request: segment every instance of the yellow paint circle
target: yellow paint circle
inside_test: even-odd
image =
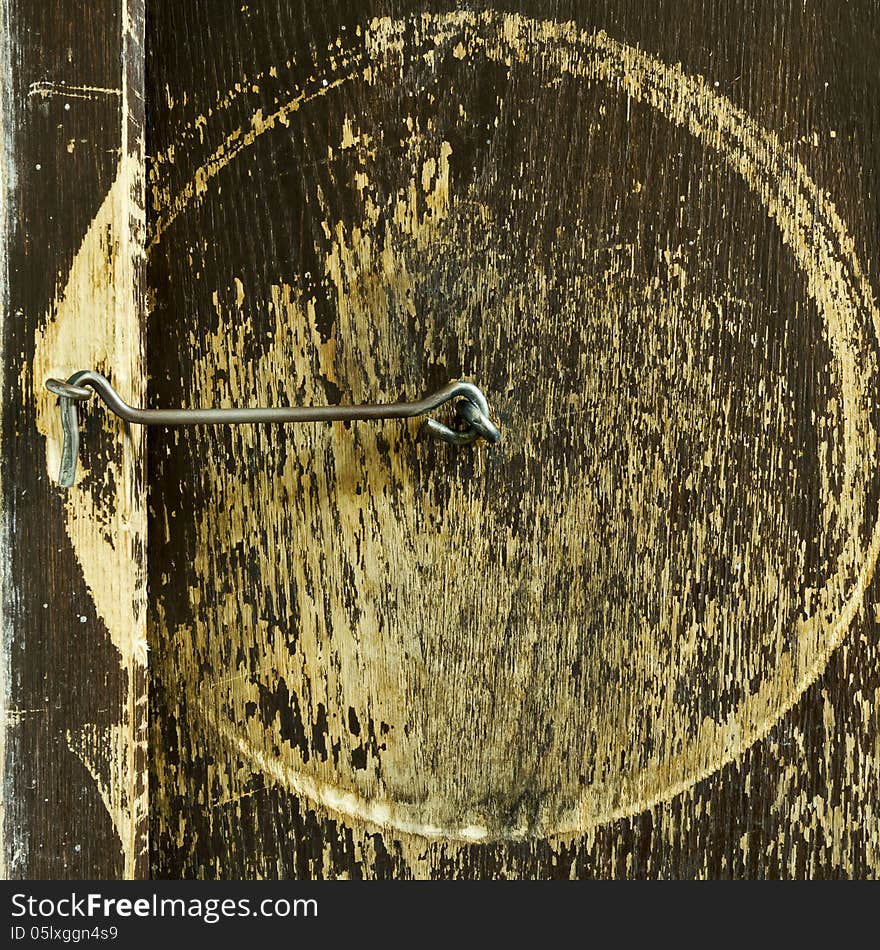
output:
[[[838,418],[842,449],[836,500],[823,515],[836,518],[848,542],[829,581],[812,596],[813,610],[798,622],[792,650],[779,657],[772,675],[761,678],[723,722],[706,717],[691,736],[679,735],[677,747],[597,786],[584,784],[573,803],[548,818],[539,813],[505,822],[474,803],[461,814],[447,813],[428,789],[421,800],[397,798],[376,788],[345,787],[339,775],[308,768],[261,736],[221,714],[205,720],[209,731],[219,731],[252,766],[294,792],[350,818],[421,836],[469,841],[582,832],[602,822],[640,811],[683,791],[731,761],[764,735],[821,673],[859,608],[880,548],[880,530],[875,526],[866,545],[859,538],[867,495],[867,460],[876,456],[876,434],[869,415],[876,368],[864,326],[878,333],[880,318],[848,233],[832,204],[783,145],[703,80],[604,35],[579,32],[573,25],[536,21],[515,15],[452,13],[406,21],[376,20],[364,35],[371,69],[403,62],[415,49],[454,43],[464,68],[478,56],[495,63],[541,66],[549,80],[560,74],[605,84],[656,110],[712,151],[747,184],[777,225],[826,327],[841,397]],[[363,74],[361,64],[325,82],[318,80],[258,123],[235,131],[176,195],[158,203],[157,241],[179,215],[206,193],[215,177],[258,139],[307,103]],[[383,537],[392,548],[395,524],[382,522]],[[476,591],[463,582],[463,591],[472,596]],[[382,576],[366,579],[381,585]],[[408,697],[404,683],[400,703]]]

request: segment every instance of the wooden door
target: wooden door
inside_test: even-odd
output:
[[[16,878],[148,877],[146,519],[144,433],[120,428],[112,417],[93,411],[84,415],[84,452],[76,486],[66,491],[57,486],[62,441],[59,413],[43,381],[88,366],[109,373],[132,401],[145,399],[144,326],[144,12],[141,0],[1,0],[0,5],[0,142],[0,225],[3,376],[0,397],[2,460],[0,464],[2,647],[0,674],[3,850],[0,876]]]
[[[874,2],[773,4],[687,0],[663,4],[538,2],[476,4],[148,1],[145,33],[147,305],[145,367],[139,378],[123,358],[116,383],[153,406],[322,404],[415,398],[461,376],[481,385],[503,430],[501,445],[454,448],[426,439],[416,422],[150,430],[145,455],[150,874],[162,877],[871,877],[880,867],[875,813],[880,781],[877,710],[878,393],[878,8]],[[125,510],[116,478],[86,498],[40,489],[114,546]],[[117,471],[113,445],[141,464],[141,446],[95,406],[83,451],[90,473]],[[57,347],[25,370],[35,395],[44,362],[64,362]],[[10,646],[11,667],[34,671],[55,657],[23,660]]]

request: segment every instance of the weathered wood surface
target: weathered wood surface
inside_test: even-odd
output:
[[[414,425],[177,431],[152,437],[149,456],[152,685],[152,873],[163,876],[870,877],[880,870],[877,611],[878,241],[878,6],[876,2],[515,3],[453,10],[409,4],[155,2],[149,23],[150,377],[153,404],[320,402],[413,396],[459,375],[485,386],[506,434],[500,448],[454,451],[419,439]]]
[[[151,437],[152,868],[160,876],[873,876],[880,868],[878,825],[877,495],[878,214],[877,3],[534,4],[440,12],[413,5],[180,4],[157,1],[149,27],[150,373],[154,404],[321,402],[414,396],[459,375],[486,389],[506,434],[500,448],[456,451],[418,439],[415,424],[179,431]]]
[[[146,382],[143,361],[144,184],[143,177],[143,6],[141,0],[80,3],[72,0],[2,0],[2,244],[2,546],[3,874],[8,877],[53,878],[143,877],[148,874],[146,780],[146,512],[143,443],[139,432],[125,432],[103,413],[87,413],[83,438],[88,447],[74,489],[59,490],[60,425],[55,401],[43,387],[45,377],[97,366],[137,400]]]

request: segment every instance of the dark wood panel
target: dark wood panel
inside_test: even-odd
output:
[[[57,488],[61,430],[54,399],[43,389],[44,378],[96,366],[137,398],[142,385],[143,207],[143,11],[140,2],[3,2],[3,159],[2,163],[4,264],[2,414],[4,875],[16,878],[100,878],[147,875],[146,804],[145,498],[142,451],[137,433],[126,434],[99,413],[89,413],[83,438],[90,450],[72,490]]]
[[[879,869],[874,809],[878,791],[876,607],[877,505],[877,95],[878,10],[875,3],[535,3],[426,7],[417,4],[157,3],[148,20],[151,400],[155,406],[331,402],[416,396],[460,375],[484,386],[505,434],[500,447],[454,450],[425,441],[414,424],[153,432],[149,442],[153,874],[165,877],[613,877],[871,877]]]

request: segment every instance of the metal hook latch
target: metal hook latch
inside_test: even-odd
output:
[[[437,439],[456,445],[464,445],[481,438],[493,443],[500,442],[500,431],[490,418],[488,402],[480,389],[472,383],[461,380],[451,382],[436,392],[418,401],[347,406],[180,409],[145,409],[129,406],[119,395],[103,375],[86,369],[75,373],[65,382],[52,378],[45,380],[47,389],[58,396],[64,437],[59,482],[64,487],[73,486],[79,445],[77,403],[89,399],[94,390],[111,411],[128,422],[143,425],[178,426],[208,424],[272,423],[367,420],[407,418],[423,415],[458,397],[462,397],[456,405],[457,418],[464,424],[459,429],[452,429],[432,418],[426,420],[425,427]]]

